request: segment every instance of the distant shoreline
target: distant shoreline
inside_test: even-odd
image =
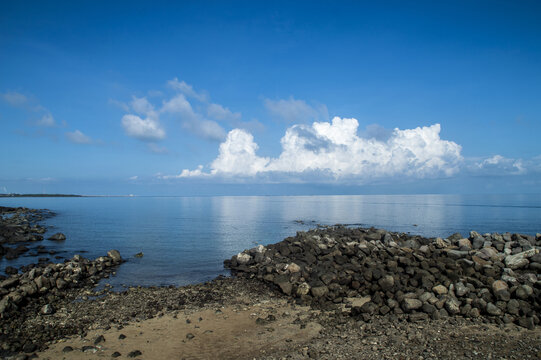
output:
[[[63,197],[85,197],[84,195],[66,194],[0,194],[0,198],[13,197]]]

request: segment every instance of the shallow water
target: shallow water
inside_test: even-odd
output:
[[[73,198],[0,198],[0,205],[50,209],[58,214],[44,223],[53,227],[44,237],[61,230],[68,238],[60,243],[45,240],[30,247],[41,244],[67,258],[79,253],[91,258],[103,255],[109,250],[115,248],[129,261],[118,268],[116,277],[106,280],[113,285],[181,285],[209,280],[220,274],[226,274],[223,268],[223,260],[247,248],[260,244],[274,243],[301,230],[306,230],[318,224],[357,224],[428,236],[447,236],[458,231],[466,236],[471,229],[480,232],[515,232],[533,235],[541,230],[541,195],[362,195],[356,196],[212,197],[95,197]],[[22,257],[12,261],[0,260],[1,271],[8,265],[15,266],[37,261],[36,257]],[[138,251],[144,253],[143,258],[133,258]]]

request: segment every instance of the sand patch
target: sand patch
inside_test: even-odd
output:
[[[134,358],[141,359],[246,359],[294,347],[307,342],[319,333],[321,327],[318,323],[302,321],[307,325],[300,325],[298,320],[307,318],[310,312],[309,308],[289,305],[285,300],[272,300],[250,305],[235,305],[191,311],[182,311],[143,321],[132,323],[119,330],[115,328],[106,331],[100,330],[90,331],[85,338],[73,338],[51,345],[49,349],[39,354],[41,359],[93,359],[110,358],[115,351],[121,354],[120,358],[125,358],[131,353],[138,350],[142,353]],[[94,340],[101,334],[105,340],[95,345]],[[74,351],[66,352],[62,351],[67,346],[71,346]],[[93,346],[83,351],[84,346]]]

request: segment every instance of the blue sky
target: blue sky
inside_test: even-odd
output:
[[[541,64],[541,6],[536,2],[521,1],[379,2],[206,2],[4,1],[0,3],[0,192],[53,192],[93,194],[197,195],[230,194],[412,193],[541,192]]]

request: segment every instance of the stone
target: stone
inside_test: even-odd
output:
[[[312,287],[311,292],[312,295],[317,298],[320,298],[324,296],[328,293],[329,289],[325,286],[320,286],[316,287]]]
[[[103,342],[105,342],[105,339],[103,335],[101,335],[97,337],[94,341],[94,345],[97,345]]]
[[[461,282],[459,282],[455,284],[455,294],[460,297],[462,297],[469,293],[470,290]]]
[[[50,304],[46,304],[41,308],[40,313],[43,315],[50,315],[55,313],[55,311],[54,307]]]
[[[486,309],[486,310],[489,315],[496,316],[500,316],[502,315],[502,311],[497,306],[492,303],[488,303]]]
[[[142,355],[142,352],[138,350],[134,350],[134,351],[129,352],[127,356],[131,358],[132,358]]]
[[[60,233],[56,233],[49,237],[48,240],[57,241],[62,241],[66,240],[66,236],[62,233],[58,232]]]
[[[117,250],[114,249],[107,252],[108,257],[109,257],[115,262],[121,262],[122,260],[121,256],[118,250]]]
[[[407,298],[403,300],[402,305],[402,309],[407,312],[414,310],[420,309],[422,306],[423,305],[421,301],[417,299],[411,298]]]
[[[241,253],[237,254],[237,259],[238,264],[243,265],[247,264],[251,261],[252,257],[248,254],[244,253]]]
[[[465,250],[470,250],[472,249],[472,245],[469,239],[460,239],[457,244],[460,249]]]
[[[433,287],[432,290],[436,295],[443,295],[448,293],[448,289],[444,286],[440,284]]]
[[[378,280],[378,283],[383,291],[386,291],[390,289],[394,286],[394,280],[393,276],[389,275],[386,275]]]
[[[117,351],[115,351],[112,355],[111,353],[111,357],[116,358],[122,356],[120,355],[122,354]]]
[[[518,286],[515,292],[516,297],[520,299],[525,300],[529,297],[533,295],[533,289],[531,286],[527,285],[521,285],[519,286]]]
[[[309,294],[310,290],[310,286],[308,283],[304,282],[297,287],[297,288],[296,292],[298,296],[304,296]]]
[[[460,304],[458,300],[454,298],[450,297],[452,298],[447,299],[445,303],[445,308],[449,314],[454,315],[459,313],[460,311]]]
[[[493,282],[492,287],[494,294],[496,294],[500,291],[507,290],[508,288],[508,287],[507,283],[501,280],[498,280]]]
[[[70,346],[65,346],[62,350],[62,352],[66,353],[68,352],[72,352],[74,349]]]
[[[526,328],[530,330],[534,330],[535,328],[535,323],[533,317],[522,317],[524,318],[519,318],[518,323],[521,326]]]
[[[90,353],[95,353],[99,350],[94,346],[83,346],[81,350],[83,351],[81,352]]]
[[[290,273],[296,273],[301,271],[301,267],[295,263],[289,263],[287,267],[287,271]]]
[[[448,250],[447,252],[447,256],[453,259],[457,260],[468,256],[469,255],[469,251],[453,250]]]
[[[291,295],[292,289],[293,287],[291,283],[287,281],[285,281],[278,283],[278,285],[281,288],[282,292],[286,294],[287,295]]]
[[[506,266],[514,270],[515,269],[521,268],[529,264],[529,262],[527,259],[539,253],[539,249],[532,249],[513,255],[509,255],[505,257],[505,262]]]

